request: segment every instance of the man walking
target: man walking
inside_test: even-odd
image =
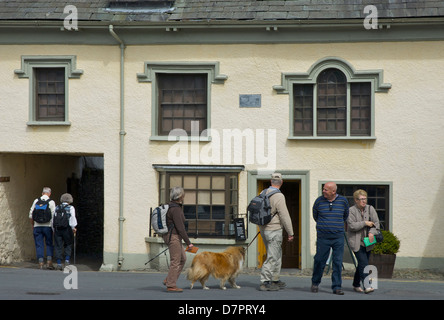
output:
[[[333,182],[327,182],[324,186],[322,192],[324,194],[316,199],[313,206],[313,217],[316,222],[317,236],[316,249],[316,253],[314,258],[314,262],[311,292],[318,292],[318,287],[321,281],[322,276],[331,248],[332,250],[332,263],[333,267],[332,278],[332,289],[334,294],[343,295],[342,287],[342,265],[344,246],[344,234],[345,230],[344,225],[349,213],[349,207],[347,199],[343,196],[337,194],[337,185]]]
[[[51,189],[48,187],[44,187],[40,198],[35,199],[29,211],[29,216],[33,229],[33,234],[36,248],[36,252],[39,265],[39,268],[42,269],[44,264],[44,253],[45,245],[46,243],[47,266],[48,269],[54,269],[52,260],[53,252],[53,241],[52,218],[55,212],[55,202],[50,199],[51,193]]]
[[[287,286],[284,282],[280,281],[280,273],[282,262],[282,248],[283,232],[282,228],[284,227],[288,235],[288,241],[292,242],[294,236],[291,219],[286,204],[285,197],[281,192],[277,192],[270,197],[270,201],[272,218],[270,222],[264,226],[260,226],[260,232],[267,251],[267,258],[262,266],[261,273],[261,280],[260,291],[276,291]],[[277,189],[279,190],[283,184],[282,175],[279,173],[272,173],[271,184],[266,193],[267,194]]]

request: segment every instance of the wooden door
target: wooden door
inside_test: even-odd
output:
[[[257,239],[258,243],[258,268],[261,268],[263,264],[266,259],[266,249],[261,235],[260,232]],[[264,189],[269,187],[270,185],[270,181],[258,180],[257,183],[257,189],[258,187],[257,194],[258,194]],[[259,232],[259,227],[257,227],[257,232]]]

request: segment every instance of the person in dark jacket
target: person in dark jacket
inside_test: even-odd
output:
[[[185,193],[182,187],[173,187],[170,193],[170,198],[169,209],[167,213],[167,223],[168,224],[170,231],[162,237],[168,246],[170,255],[170,265],[167,277],[164,281],[164,283],[167,287],[167,292],[182,292],[183,290],[177,287],[176,283],[185,264],[186,260],[186,255],[182,243],[182,239],[189,248],[193,247],[186,232],[185,225],[185,217],[182,208]]]
[[[62,264],[63,254],[64,252],[64,259],[65,267],[70,264],[70,259],[72,255],[75,238],[77,222],[74,205],[72,205],[73,201],[72,195],[68,193],[63,193],[60,199],[61,204],[57,206],[53,219],[54,245],[54,252],[57,263],[56,270],[63,270]]]

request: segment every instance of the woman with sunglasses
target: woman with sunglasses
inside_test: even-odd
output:
[[[369,293],[374,291],[373,287],[369,287],[362,289],[361,284],[362,282],[364,287],[364,279],[369,275],[363,271],[368,264],[370,253],[374,246],[375,238],[374,236],[379,232],[380,226],[378,216],[373,206],[367,205],[367,192],[361,189],[359,189],[353,193],[355,204],[354,206],[350,207],[349,214],[347,221],[347,235],[350,248],[354,253],[357,260],[358,264],[354,277],[353,284],[354,291]]]

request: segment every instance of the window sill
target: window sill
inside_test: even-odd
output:
[[[291,140],[376,140],[376,136],[305,136],[290,136],[286,139]]]
[[[71,124],[71,122],[67,121],[31,121],[27,122],[28,127],[29,126],[70,126]]]
[[[195,141],[208,142],[212,141],[212,137],[210,136],[151,136],[150,139],[152,141]]]

